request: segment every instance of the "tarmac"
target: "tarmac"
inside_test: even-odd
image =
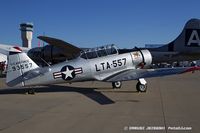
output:
[[[0,133],[81,133],[110,133],[133,132],[146,133],[153,132],[166,133],[187,132],[198,133],[200,129],[200,72],[179,75],[147,79],[148,85],[148,89],[146,93],[137,93],[135,87],[137,81],[133,81],[123,82],[122,89],[113,90],[110,85],[112,84],[100,82],[88,82],[69,84],[54,85],[37,87],[35,95],[26,95],[24,89],[14,88],[9,88],[4,84],[5,79],[0,78]]]

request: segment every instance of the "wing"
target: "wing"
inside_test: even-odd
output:
[[[115,82],[116,81],[123,81],[132,80],[136,80],[140,78],[144,78],[157,77],[165,76],[169,75],[180,74],[193,71],[198,70],[200,70],[200,67],[178,67],[174,68],[167,68],[151,69],[136,69],[126,70],[124,71],[108,77],[103,81]]]
[[[60,48],[65,51],[68,55],[79,55],[81,50],[81,49],[73,45],[62,40],[50,37],[44,36],[38,36],[39,39],[49,44]]]

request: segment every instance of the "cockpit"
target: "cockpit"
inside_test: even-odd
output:
[[[79,57],[86,59],[90,59],[106,56],[111,55],[118,54],[118,52],[117,47],[113,44],[109,45],[103,46],[100,47],[83,50],[81,53],[81,56]]]

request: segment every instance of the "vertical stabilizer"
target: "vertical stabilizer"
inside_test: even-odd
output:
[[[168,44],[158,48],[155,50],[162,51],[171,52],[175,52],[188,53],[186,54],[193,53],[200,53],[200,19],[190,19],[185,25],[182,31],[178,37],[174,40]]]
[[[15,53],[11,52],[8,58],[8,66],[6,78],[6,82],[8,86],[25,86],[24,82],[25,78],[24,80],[24,74],[25,74],[34,69],[38,68],[38,65],[29,58],[26,53]]]

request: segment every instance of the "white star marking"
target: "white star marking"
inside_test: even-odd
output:
[[[65,79],[67,79],[69,77],[73,78],[72,73],[74,70],[69,70],[67,66],[66,71],[65,71],[61,73],[65,74]]]

